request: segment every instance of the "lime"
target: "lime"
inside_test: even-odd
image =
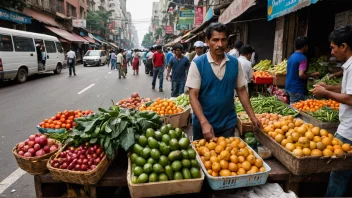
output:
[[[176,137],[177,139],[181,138],[182,132],[183,131],[179,128],[176,128],[175,131]]]
[[[153,171],[158,174],[162,173],[163,171],[164,173],[164,170],[162,166],[159,164],[157,163],[153,165]]]
[[[179,147],[177,139],[174,138],[170,140],[169,145],[171,151],[174,151],[179,149]]]
[[[143,147],[136,143],[137,144],[134,144],[133,148],[133,152],[139,155],[141,155],[143,148]]]
[[[136,164],[132,164],[132,171],[137,165]]]
[[[182,159],[188,159],[189,158],[187,150],[181,150],[182,155]]]
[[[142,166],[140,167],[144,166],[145,163],[146,165],[146,160],[144,158],[140,157],[137,158],[135,163],[137,164],[135,165]]]
[[[155,133],[153,129],[152,128],[148,128],[146,131],[146,136],[147,138],[151,137],[155,137]]]
[[[167,175],[169,180],[173,180],[173,178],[174,174],[171,166],[169,165],[165,166],[164,170],[165,168],[165,172]]]
[[[153,170],[153,165],[148,163],[146,163],[143,167],[143,171],[148,174],[152,172]]]
[[[161,141],[162,137],[162,135],[160,131],[156,131],[155,134],[155,139],[159,141]]]
[[[181,137],[187,137],[186,133],[184,132],[183,131]]]
[[[161,127],[160,132],[163,134],[167,134],[169,132],[169,128],[165,125]]]
[[[190,143],[189,139],[187,138],[181,138],[178,142],[180,149],[187,149]]]
[[[165,173],[161,173],[159,176],[159,181],[168,181],[168,177]]]
[[[168,158],[166,156],[162,155],[161,157],[160,155],[159,164],[163,166],[163,167],[169,164]]]
[[[191,162],[187,159],[183,159],[182,162],[182,166],[185,168],[191,168]]]
[[[132,176],[131,182],[134,184],[138,184],[138,180],[136,176]]]
[[[175,128],[170,124],[165,125],[167,126],[169,130],[173,130]]]
[[[159,146],[158,141],[157,143],[157,139],[156,141],[153,137],[149,137],[148,140],[148,146],[153,149],[154,148],[158,148]]]
[[[171,138],[168,134],[164,134],[162,137],[162,140],[161,141],[166,144],[168,145],[170,140],[171,140]]]
[[[170,152],[169,146],[167,145],[163,142],[161,142],[159,146],[159,149],[162,154],[167,156]]]
[[[174,180],[182,180],[183,178],[183,176],[181,172],[175,172],[174,175]]]
[[[178,139],[177,136],[176,131],[172,130],[171,131],[170,129],[169,134],[171,138],[175,138]]]
[[[195,168],[200,168],[198,161],[194,159],[189,160],[191,161],[191,166]]]
[[[142,146],[143,147],[145,147],[147,144],[147,137],[143,135],[139,136],[138,140],[138,144]]]
[[[189,159],[195,159],[196,157],[196,153],[192,148],[188,148],[190,149],[187,149]]]
[[[159,150],[155,149],[152,149],[150,153],[151,157],[155,160],[159,160],[160,156],[161,155]]]
[[[149,176],[149,182],[157,182],[158,180],[158,175],[155,173],[151,173]]]
[[[188,168],[183,168],[182,170],[182,174],[184,179],[191,179],[192,177],[190,172]]]
[[[148,180],[148,175],[145,173],[141,173],[143,174],[139,175],[138,180],[137,178],[138,183],[146,183]]]
[[[148,159],[149,158],[151,149],[149,148],[144,148],[142,151],[141,157],[145,158],[143,159]]]
[[[147,164],[148,163],[152,165],[156,163],[156,161],[152,158],[151,157],[147,160]]]
[[[177,171],[181,170],[182,166],[182,163],[179,161],[174,161],[171,165],[171,166],[173,170],[173,171]]]
[[[193,166],[190,170],[190,172],[192,176],[192,178],[200,178],[201,176],[199,168],[195,168]]]
[[[135,163],[136,159],[138,158],[136,157],[140,157],[135,153],[132,153],[131,156],[131,162],[134,163]]]
[[[172,162],[176,160],[180,160],[182,156],[181,152],[178,150],[170,152],[170,154],[168,155],[168,159],[171,163]]]
[[[143,172],[143,168],[139,166],[136,166],[133,170],[133,174],[137,176],[141,175]]]

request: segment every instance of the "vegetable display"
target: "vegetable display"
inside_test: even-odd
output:
[[[159,99],[156,99],[154,103],[153,102],[150,106],[144,105],[142,105],[139,109],[139,111],[151,111],[155,112],[159,115],[161,116],[170,115],[181,113],[183,112],[183,109],[181,107],[177,106],[175,102],[169,99],[163,99],[157,98]]]
[[[87,116],[93,113],[91,110],[82,111],[80,110],[73,111],[73,110],[66,110],[62,112],[59,112],[54,116],[48,119],[44,119],[43,122],[42,122],[38,125],[43,128],[58,129],[66,129],[68,130],[75,126],[76,124],[74,121],[75,118],[78,118],[83,116]]]
[[[186,107],[190,104],[189,99],[189,95],[185,94],[181,94],[181,95],[174,99],[173,100],[176,104],[178,106],[182,107]]]
[[[194,141],[193,143],[197,151],[208,174],[214,177],[218,177],[219,176],[224,177],[241,175],[248,174],[252,174],[265,171],[262,160],[255,157],[254,152],[250,149],[247,146],[240,138],[234,137],[226,138],[222,137],[218,137],[215,141],[210,140],[208,143],[204,138],[198,141]]]
[[[272,61],[270,60],[261,60],[258,64],[253,67],[253,70],[260,71],[265,71],[269,69],[272,65]]]
[[[325,76],[328,72],[328,67],[321,64],[322,63],[316,62],[312,62],[314,63],[310,63],[308,66],[308,70],[305,72],[309,74],[317,72],[321,73],[320,74],[320,76]]]
[[[329,107],[334,110],[338,110],[340,105],[339,103],[335,101],[330,99],[328,100],[323,100],[311,99],[307,99],[309,100],[300,101],[293,104],[292,103],[292,107],[304,112],[315,112],[322,108],[323,107]]]
[[[272,78],[272,76],[269,72],[265,71],[255,71],[253,74],[254,78],[258,78],[256,77],[263,78]]]
[[[339,110],[334,109],[326,107],[322,107],[322,108],[316,111],[312,112],[306,112],[310,115],[320,121],[325,122],[339,122]]]
[[[267,70],[269,73],[276,74],[286,74],[287,70],[287,61],[286,59],[280,63],[279,64],[274,66]]]
[[[177,128],[173,129],[171,125],[163,125],[158,132],[151,129],[147,129],[144,134],[138,137],[138,142],[133,145],[133,151],[130,156],[132,164],[132,183],[142,183],[175,180],[189,179],[201,177],[200,168],[196,158],[196,153],[192,148],[189,140],[181,129]]]
[[[49,153],[55,152],[58,150],[58,146],[55,141],[54,139],[49,138],[48,139],[46,135],[42,135],[38,133],[31,135],[23,142],[18,143],[17,148],[17,154],[19,155],[27,158],[36,157],[42,156]]]
[[[344,143],[342,142],[324,129],[320,129],[319,127],[315,127],[311,124],[305,123],[300,119],[296,119],[292,116],[286,116],[281,118],[277,121],[268,121],[262,126],[264,127],[263,131],[269,136],[294,155],[298,157],[311,156],[321,156],[328,157],[344,155],[348,153],[352,153],[350,144]]]
[[[69,138],[65,141],[75,146],[79,146],[86,142],[93,144],[100,144],[110,160],[114,157],[115,152],[118,148],[122,148],[127,151],[135,142],[135,135],[149,128],[159,128],[162,124],[159,116],[153,112],[141,112],[125,109],[121,109],[117,106],[114,106],[107,110],[99,108],[100,112],[89,116],[75,119],[76,126],[69,134]]]
[[[342,83],[342,77],[335,77],[329,78],[329,74],[326,74],[323,78],[316,80],[311,84],[307,84],[307,89],[310,90],[314,88],[314,85],[320,83],[318,82],[322,82],[328,85],[338,85]]]
[[[116,105],[123,108],[134,109],[138,109],[139,106],[143,103],[150,102],[151,100],[150,98],[146,98],[144,99],[140,97],[138,93],[136,93],[136,92],[132,94],[130,98],[127,98],[119,101]]]
[[[289,106],[282,102],[277,99],[276,98],[275,96],[267,97],[259,95],[258,97],[252,97],[250,100],[255,113],[259,114],[266,113],[276,113],[282,115],[292,115],[296,116],[298,113],[297,111],[289,107]]]
[[[248,132],[244,134],[244,142],[254,149],[255,148],[256,148],[258,142],[255,137],[253,132]]]

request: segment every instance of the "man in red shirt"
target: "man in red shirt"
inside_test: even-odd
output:
[[[157,51],[153,54],[152,62],[153,64],[153,74],[152,89],[155,89],[156,79],[160,72],[159,85],[159,92],[163,92],[163,76],[165,61],[166,63],[164,54],[162,51],[162,46],[158,45],[156,48]]]

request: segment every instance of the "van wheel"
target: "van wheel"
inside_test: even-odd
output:
[[[24,68],[20,68],[18,71],[17,75],[15,79],[18,83],[22,83],[26,82],[27,78],[27,74],[28,76],[26,69]]]
[[[54,71],[54,74],[60,74],[62,69],[62,67],[59,63]]]

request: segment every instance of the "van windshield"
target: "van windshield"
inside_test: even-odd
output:
[[[100,56],[100,51],[89,51],[84,55],[87,56]]]

